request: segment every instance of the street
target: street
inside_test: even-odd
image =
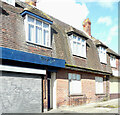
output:
[[[120,99],[114,99],[112,100],[106,101],[93,103],[77,106],[73,106],[75,107],[71,106],[70,107],[66,106],[55,109],[53,109],[47,112],[48,113],[117,113],[115,114],[120,113],[120,102],[119,104],[120,100]]]

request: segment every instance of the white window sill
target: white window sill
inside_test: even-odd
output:
[[[74,56],[86,59],[88,57],[84,57],[74,54],[72,55]]]
[[[30,44],[31,44],[42,47],[50,49],[52,49],[52,47],[43,45],[37,44],[39,43],[34,43],[29,41],[25,41]]]
[[[105,62],[101,62],[101,64],[103,64],[107,65],[107,63]]]
[[[110,66],[113,68],[117,69],[117,67],[115,66]]]
[[[71,94],[68,96],[84,96],[84,94]]]
[[[94,95],[105,95],[105,93],[97,93]]]

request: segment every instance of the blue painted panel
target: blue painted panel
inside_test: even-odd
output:
[[[0,47],[1,52],[2,50],[2,55],[0,55],[1,60],[2,59],[5,59],[17,61],[32,63],[37,64],[43,65],[56,67],[65,68],[65,60],[55,58],[44,56],[31,53],[29,53],[21,51],[11,49],[7,48]]]
[[[28,11],[24,11],[20,14],[23,16],[26,14],[28,14],[39,19],[49,23],[52,24],[53,24],[53,22],[44,18],[32,13]]]

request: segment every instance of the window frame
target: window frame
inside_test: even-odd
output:
[[[107,52],[105,47],[99,46],[98,49],[99,56],[101,64],[102,63],[107,64],[107,53],[105,52]]]
[[[115,67],[116,69],[116,57],[112,55],[110,55],[110,63],[111,67]]]
[[[71,50],[73,55],[79,56],[85,58],[86,58],[86,52],[87,54],[86,47],[86,40],[83,38],[74,34],[70,35],[70,37],[71,41],[70,39],[71,43],[70,41],[71,45]],[[80,44],[79,49],[80,49],[78,54],[78,44]],[[77,43],[76,44],[75,46],[77,47],[73,47],[73,43]],[[83,44],[84,46],[82,49]],[[76,39],[73,38],[76,37]],[[80,40],[81,41],[78,40],[79,38]],[[85,42],[82,42],[83,41]],[[83,52],[83,50],[84,50],[84,51]]]
[[[68,80],[69,80],[69,95],[81,95],[82,92],[81,75],[80,74],[75,74],[75,73],[68,73]],[[79,87],[79,90],[77,90],[77,88],[75,88],[76,89],[76,91],[74,90],[75,93],[73,93],[73,89],[71,89],[71,85],[73,85],[73,83],[72,82],[77,82],[77,83],[80,83],[79,86],[76,86]],[[79,79],[77,79],[77,77],[79,75]],[[69,78],[71,76],[71,79]],[[74,77],[73,77],[74,76]],[[71,83],[72,83],[72,84]],[[74,86],[75,87],[75,86]],[[79,87],[80,86],[80,87]],[[79,92],[78,92],[79,91]]]
[[[51,25],[48,23],[39,19],[37,19],[37,18],[32,16],[28,14],[26,14],[24,21],[25,26],[26,40],[27,42],[35,44],[41,46],[51,48]],[[42,43],[37,43],[36,40],[36,27],[40,27],[42,31],[42,41],[41,39]],[[29,25],[30,24],[34,25],[34,36],[33,40],[29,41],[29,26],[28,28]],[[45,46],[43,42],[44,40],[43,41],[44,37],[44,30],[47,30],[49,34],[49,37],[50,38],[46,39],[46,41]],[[34,23],[28,22],[28,17],[33,18],[34,19]],[[47,29],[43,27],[43,24],[47,24],[49,26],[48,29]],[[35,23],[38,21],[42,23],[42,26],[40,26]],[[49,45],[47,45],[47,41],[49,39]]]
[[[104,81],[103,77],[96,76],[95,79],[95,93],[98,94],[104,94]],[[97,81],[97,79],[102,79],[102,83],[100,85],[100,81]],[[102,87],[102,91],[100,91],[100,88]],[[100,86],[97,86],[98,85]],[[102,85],[103,86],[101,86],[101,85]],[[98,87],[99,87],[99,88],[98,89]]]

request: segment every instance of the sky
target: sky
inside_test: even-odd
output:
[[[118,1],[120,0],[38,0],[37,3],[37,8],[50,15],[72,26],[78,29],[83,30],[82,23],[85,20],[83,19],[89,18],[91,22],[91,35],[97,39],[98,39],[101,41],[117,53],[118,53]],[[23,1],[25,0],[20,0]]]

